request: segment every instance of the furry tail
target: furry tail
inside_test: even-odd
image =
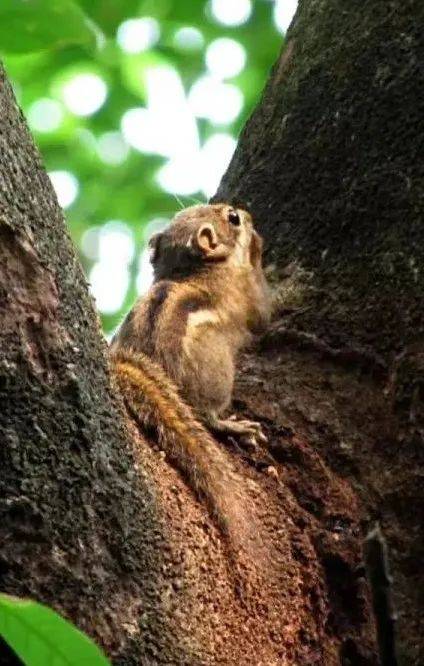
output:
[[[112,360],[118,383],[129,411],[141,427],[153,429],[157,433],[158,442],[172,464],[182,473],[188,484],[200,497],[205,499],[212,514],[225,534],[233,531],[230,526],[240,522],[241,516],[236,507],[238,503],[234,497],[238,484],[227,455],[196,418],[192,409],[182,400],[175,385],[161,368],[144,354],[120,350],[112,352]]]

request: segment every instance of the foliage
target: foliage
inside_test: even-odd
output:
[[[0,634],[12,649],[20,658],[26,666],[43,666],[53,663],[57,666],[105,666],[109,663],[98,647],[84,634],[49,608],[30,600],[21,599],[1,594],[0,599]]]
[[[99,306],[106,331],[111,331],[150,278],[143,249],[147,234],[168,220],[179,206],[172,192],[187,206],[212,194],[233,150],[236,137],[258,99],[270,67],[278,53],[282,39],[273,17],[276,9],[272,0],[199,0],[190,3],[177,0],[39,0],[2,0],[0,7],[0,53],[54,184]],[[286,5],[296,0],[275,0]],[[234,11],[240,14],[234,26]],[[230,6],[233,18],[227,19]]]

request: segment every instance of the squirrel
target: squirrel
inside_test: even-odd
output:
[[[139,424],[156,431],[158,442],[172,463],[179,469],[195,492],[206,498],[212,512],[225,531],[236,508],[228,494],[229,483],[235,484],[235,476],[225,450],[215,441],[210,432],[232,433],[253,442],[265,439],[258,423],[246,420],[222,419],[221,414],[231,403],[237,351],[254,336],[265,329],[270,317],[270,300],[267,283],[262,268],[262,239],[254,229],[250,213],[226,204],[195,205],[178,213],[166,230],[153,236],[149,243],[150,256],[154,272],[154,282],[148,293],[140,298],[128,314],[112,341],[110,354],[115,374],[128,409]]]

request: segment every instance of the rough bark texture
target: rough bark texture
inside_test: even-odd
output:
[[[424,4],[414,0],[351,2],[339,0],[300,0],[297,16],[288,37],[287,47],[275,67],[260,104],[244,130],[237,151],[215,198],[246,202],[253,209],[267,242],[267,260],[272,264],[278,303],[274,328],[263,342],[261,356],[253,360],[253,377],[261,381],[261,396],[252,380],[243,383],[240,398],[253,410],[288,429],[312,447],[331,470],[332,478],[348,480],[361,504],[364,525],[378,518],[389,541],[398,618],[401,664],[424,664],[423,561],[424,486],[423,482],[424,434],[424,151],[424,74]],[[322,524],[328,505],[324,489],[299,477],[299,447],[293,447],[290,436],[276,451],[298,502]],[[342,561],[331,560],[327,567],[337,600],[336,624],[353,609],[346,591],[354,577]],[[341,544],[345,539],[346,522],[335,519]]]
[[[50,183],[33,146],[2,69],[0,72],[0,425],[1,439],[0,514],[0,586],[2,591],[34,597],[59,608],[113,651],[119,651],[129,642],[123,628],[136,622],[139,599],[155,593],[154,575],[159,571],[162,537],[152,481],[137,467],[131,442],[124,429],[120,404],[111,388],[98,321]],[[146,621],[148,626],[161,625],[160,610]],[[161,627],[166,642],[167,630]]]
[[[341,654],[372,664],[372,634],[363,579],[354,572],[360,561],[358,511],[354,495],[346,482],[332,475],[310,446],[277,425],[269,428],[273,448],[287,451],[287,462],[264,451],[256,459],[236,450],[228,455],[238,475],[237,493],[242,486],[249,518],[243,525],[244,538],[234,543],[223,538],[208,514],[172,467],[142,437],[132,422],[126,422],[108,371],[97,318],[50,184],[2,71],[0,75],[0,395],[1,473],[0,482],[0,590],[19,595],[26,595],[54,606],[97,640],[116,664],[204,664],[338,664]],[[318,519],[308,510],[309,494],[303,506],[292,489],[297,473],[299,485],[307,480],[311,493],[328,507]],[[17,663],[4,644],[0,644],[0,664]],[[294,473],[285,481],[291,463]]]
[[[422,9],[418,2],[309,0],[300,4],[297,19],[259,107],[249,123],[218,194],[219,199],[242,200],[250,205],[266,238],[277,303],[274,325],[255,352],[243,356],[235,403],[238,412],[261,419],[269,436],[269,447],[250,452],[229,448],[231,460],[244,485],[254,536],[235,553],[173,468],[142,438],[132,423],[126,423],[109,377],[96,316],[49,183],[4,77],[0,74],[0,421],[2,473],[0,479],[0,589],[44,600],[68,616],[103,645],[115,664],[339,665],[376,664],[375,645],[361,555],[363,533],[369,521],[379,518],[390,543],[404,665],[423,662],[422,601],[419,582],[423,546],[420,534],[423,516],[422,464],[424,334],[423,295],[422,165],[420,146],[423,114],[419,64],[422,59]],[[14,663],[3,647],[0,664]]]

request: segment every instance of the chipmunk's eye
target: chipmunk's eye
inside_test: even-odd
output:
[[[230,210],[228,213],[228,220],[231,224],[235,226],[239,226],[241,222],[239,214],[234,210]]]

